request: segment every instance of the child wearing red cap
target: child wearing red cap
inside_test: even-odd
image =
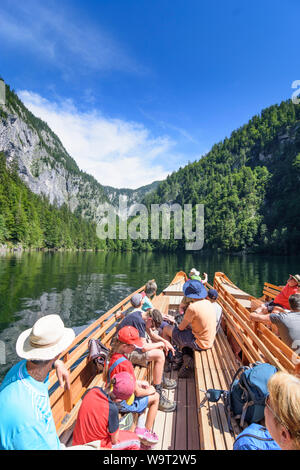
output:
[[[101,444],[101,448],[111,448],[115,450],[140,450],[140,442],[138,436],[134,433],[129,431],[119,430],[119,411],[116,403],[128,399],[133,393],[135,387],[135,383],[131,375],[125,371],[115,375],[105,390],[99,387],[94,387],[88,390],[84,396],[78,414],[73,434],[73,446],[80,445],[95,441],[100,440]]]
[[[127,400],[123,400],[119,405],[119,412],[132,412],[140,414],[138,425],[134,432],[140,437],[142,443],[149,446],[157,443],[159,439],[157,435],[151,431],[158,410],[159,396],[154,387],[150,385],[147,381],[137,381],[135,377],[133,365],[127,357],[135,348],[141,348],[143,344],[137,329],[132,326],[125,326],[119,330],[117,337],[112,341],[111,348],[103,374],[103,378],[109,382],[116,374],[125,371],[131,375],[135,383],[134,396]],[[148,407],[148,411],[146,421],[144,416]]]

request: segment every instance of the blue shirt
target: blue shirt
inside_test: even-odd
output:
[[[139,310],[134,310],[134,311],[126,316],[121,322],[118,326],[117,329],[116,333],[122,328],[126,326],[131,326],[135,327],[138,331],[141,338],[145,338],[146,334],[146,324],[142,317],[142,312]]]
[[[49,400],[48,387],[48,375],[44,382],[37,381],[28,374],[26,366],[26,359],[15,365],[6,375],[0,387],[0,450],[56,450],[60,449],[60,442],[57,435]]]
[[[281,450],[277,443],[273,440],[267,429],[261,425],[256,423],[252,423],[239,434],[236,439],[232,450]]]
[[[153,305],[149,298],[146,295],[143,300],[142,309],[143,311],[147,311],[148,309],[152,309],[153,307]]]

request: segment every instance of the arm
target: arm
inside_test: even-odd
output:
[[[182,331],[188,327],[190,323],[185,317],[184,317],[180,324],[179,324],[178,328],[181,332]]]
[[[250,315],[250,320],[257,322],[260,322],[265,323],[269,325],[271,325],[270,315],[268,314],[260,314],[253,312]]]
[[[147,343],[144,337],[143,339],[142,337],[143,343],[142,351],[145,352],[155,349],[164,349],[165,347],[165,345],[162,338],[159,339],[161,340],[157,342],[153,342]]]
[[[56,360],[53,365],[56,371],[56,373],[59,383],[62,388],[65,387],[65,389],[69,390],[70,388],[70,375],[69,371],[65,366],[64,362],[60,360]]]
[[[202,281],[203,284],[206,284],[208,280],[208,278],[207,273],[203,273],[204,275],[204,279]]]
[[[115,433],[111,435],[111,439],[112,445],[114,445],[118,443],[119,432],[119,428]]]
[[[165,350],[167,354],[169,350],[171,350],[173,355],[175,354],[175,351],[172,345],[168,340],[163,338],[155,332],[150,329],[148,330],[147,328],[147,331],[152,341],[157,344],[163,342],[164,344],[164,350]]]

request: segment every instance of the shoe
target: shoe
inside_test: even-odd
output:
[[[194,363],[193,358],[187,355],[184,355],[183,358],[183,363],[178,373],[178,378],[188,378],[192,376],[193,372],[193,367]]]
[[[164,394],[165,393],[161,392],[159,401],[158,410],[165,412],[172,412],[176,410],[176,403],[169,400],[167,398]]]
[[[167,378],[163,376],[162,383],[162,388],[166,389],[171,390],[175,389],[177,386],[177,384],[176,380]]]
[[[140,446],[140,450],[145,450],[147,451],[151,450],[156,446],[152,445],[146,445],[141,442]]]
[[[153,432],[145,428],[141,429],[142,428],[136,428],[135,431],[135,433],[139,438],[143,444],[153,445],[157,444],[157,443],[159,440],[158,436]]]

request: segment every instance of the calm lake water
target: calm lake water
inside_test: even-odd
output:
[[[0,353],[5,344],[6,362],[0,365],[0,381],[11,366],[18,361],[15,351],[15,343],[18,336],[24,329],[29,328],[40,316],[56,313],[60,314],[66,326],[75,328],[76,334],[86,325],[92,322],[114,305],[149,280],[155,278],[160,292],[172,280],[176,272],[182,270],[187,272],[193,267],[208,274],[208,281],[212,284],[215,271],[222,271],[239,287],[255,296],[261,296],[263,283],[267,281],[277,284],[284,284],[290,273],[300,273],[300,257],[283,257],[254,255],[242,256],[186,252],[173,254],[141,253],[94,253],[90,252],[80,253],[42,253],[11,254],[0,256]]]

